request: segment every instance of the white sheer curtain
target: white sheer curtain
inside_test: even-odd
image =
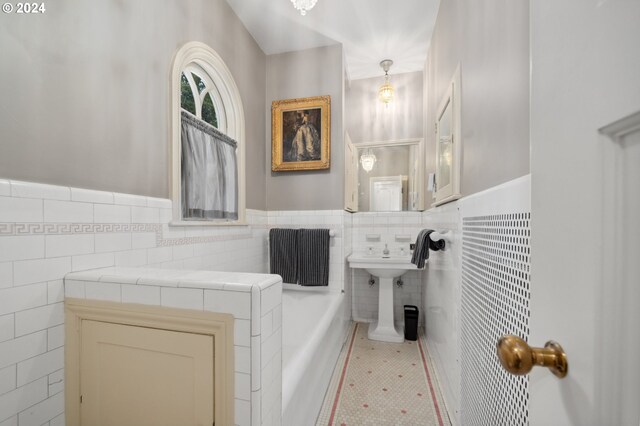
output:
[[[224,219],[234,220],[238,218],[238,174],[236,152],[237,142],[219,131],[212,126],[183,110],[181,115],[182,137],[182,210],[183,220],[201,220]]]

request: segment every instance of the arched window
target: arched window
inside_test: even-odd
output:
[[[243,108],[238,88],[227,66],[218,54],[208,46],[199,42],[189,42],[179,49],[174,58],[171,76],[171,186],[173,205],[173,224],[187,225],[222,224],[243,224],[245,220],[245,124]]]

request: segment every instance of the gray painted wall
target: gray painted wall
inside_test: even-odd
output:
[[[267,153],[271,152],[271,103],[275,100],[280,100],[325,95],[331,95],[331,162],[329,170],[305,171],[270,172],[266,179],[267,200],[266,204],[267,210],[322,210],[343,208],[344,176],[343,100],[344,94],[343,85],[344,65],[342,45],[331,46],[267,56],[266,85],[266,117],[268,125],[266,127],[266,143]],[[271,155],[266,155],[266,169],[271,171]]]
[[[0,105],[0,177],[160,197],[169,197],[168,134],[168,92],[171,61],[176,50],[187,41],[197,40],[206,43],[220,54],[230,69],[241,93],[247,126],[247,208],[265,209],[265,174],[264,113],[266,56],[224,0],[190,0],[188,6],[181,0],[138,0],[130,2],[114,0],[77,1],[58,0],[47,4],[46,14],[27,16],[0,14],[0,91],[2,98]]]
[[[436,150],[434,129],[436,109],[453,75],[457,64],[461,63],[463,153],[461,190],[464,195],[469,195],[529,173],[529,0],[442,0],[440,7],[425,69],[426,86],[427,121],[425,130],[427,159],[426,166],[427,173],[435,172],[435,154]]]
[[[423,138],[424,124],[424,116],[423,112],[424,98],[423,86],[424,80],[423,71],[400,74],[393,74],[393,67],[390,73],[391,83],[394,87],[395,93],[393,102],[385,107],[378,97],[378,90],[384,81],[382,68],[380,77],[356,80],[352,80],[345,94],[346,122],[346,128],[351,138],[354,143],[419,138]]]

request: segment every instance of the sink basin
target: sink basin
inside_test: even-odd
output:
[[[347,259],[351,268],[365,269],[371,274],[380,278],[392,278],[399,277],[409,270],[417,270],[417,266],[410,262],[412,256],[408,255],[385,256],[377,255],[366,255],[352,254]]]
[[[368,339],[389,342],[404,342],[404,337],[397,326],[394,324],[393,279],[401,276],[408,271],[417,269],[416,265],[412,264],[410,255],[385,256],[381,255],[351,254],[347,259],[351,268],[364,269],[369,273],[379,278],[379,300],[378,319],[376,322],[369,325]]]

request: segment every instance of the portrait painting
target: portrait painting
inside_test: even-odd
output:
[[[330,96],[325,96],[275,101],[272,104],[272,171],[313,170],[328,169],[330,165]]]

